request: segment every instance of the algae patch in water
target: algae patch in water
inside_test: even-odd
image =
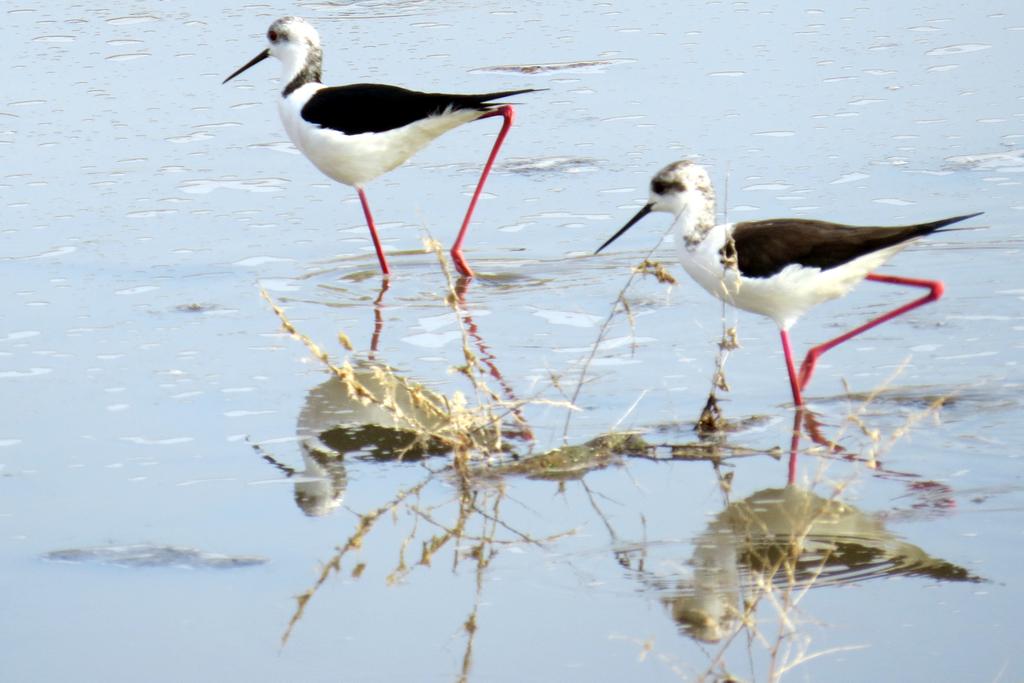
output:
[[[254,566],[266,563],[268,558],[253,556],[234,556],[203,551],[193,548],[168,545],[133,544],[102,546],[56,550],[41,555],[46,560],[74,563],[95,563],[131,567],[176,567],[196,569],[202,568],[227,569]]]

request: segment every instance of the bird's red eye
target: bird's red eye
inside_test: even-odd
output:
[[[279,37],[278,33],[274,30],[269,30],[267,36],[269,41],[271,42],[275,42],[277,41]]]

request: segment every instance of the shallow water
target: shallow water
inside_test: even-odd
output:
[[[728,671],[745,680],[1016,680],[1024,678],[1015,626],[1023,602],[1020,577],[1022,282],[1015,267],[1022,248],[1024,91],[1018,78],[1024,9],[942,1],[873,9],[846,2],[819,7],[738,3],[534,4],[389,2],[240,6],[139,1],[108,9],[13,2],[3,9],[10,44],[0,114],[0,282],[3,286],[0,379],[6,417],[0,425],[0,570],[8,594],[0,619],[8,680],[119,679],[480,680],[712,680]],[[862,224],[895,224],[984,210],[967,230],[939,235],[900,254],[883,272],[944,279],[947,296],[826,354],[808,391],[824,437],[842,448],[838,454],[803,438],[793,487],[785,487],[793,414],[776,332],[770,321],[727,311],[685,279],[668,244],[655,255],[680,278],[676,287],[637,277],[601,342],[569,422],[564,405],[629,275],[668,225],[665,217],[647,219],[599,258],[588,256],[643,203],[651,173],[688,154],[708,165],[729,219],[798,215]],[[447,281],[422,236],[451,243],[497,124],[483,122],[450,133],[408,164],[367,187],[396,274],[383,292],[355,193],[322,177],[288,145],[274,108],[277,69],[265,63],[224,87],[221,79],[259,51],[268,22],[290,12],[313,19],[324,39],[328,82],[382,81],[428,90],[547,89],[519,97],[518,116],[467,240],[467,258],[480,274],[465,290],[463,324],[446,301]],[[283,330],[260,288],[338,362],[342,331],[356,348],[353,364],[372,356],[440,395],[475,394],[459,373],[464,338],[499,397],[521,400],[535,441],[508,440],[520,456],[587,442],[614,429],[636,429],[656,449],[609,454],[584,467],[537,479],[495,466],[466,493],[444,455],[394,462],[372,430],[335,433],[352,451],[340,462],[304,447],[360,410],[333,395],[324,366]],[[188,548],[202,556],[260,557],[268,563],[223,569],[47,560],[47,552],[136,546]],[[849,297],[812,312],[792,332],[801,349],[904,301],[907,292],[866,283]],[[708,395],[723,324],[737,327],[741,347],[728,357],[722,410],[739,429],[698,449],[692,428]],[[792,581],[765,571],[793,551],[788,536],[808,531]],[[313,588],[323,566],[354,536],[357,540],[294,620],[297,596]],[[358,537],[360,518],[406,496]],[[761,598],[741,629],[742,604]]]

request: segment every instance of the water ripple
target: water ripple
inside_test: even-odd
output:
[[[187,180],[179,184],[179,188],[182,192],[190,194],[207,194],[219,189],[227,189],[240,190],[257,193],[276,192],[282,191],[288,182],[285,178],[275,178],[236,179],[230,178],[222,179],[199,179]]]
[[[986,50],[990,49],[992,46],[988,44],[960,44],[956,45],[952,45],[940,48],[933,49],[925,53],[928,56],[940,56],[961,54]]]

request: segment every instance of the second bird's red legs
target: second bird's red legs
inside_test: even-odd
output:
[[[515,113],[512,105],[503,105],[479,117],[482,119],[501,115],[504,120],[481,175],[469,205],[456,240],[451,249],[451,257],[459,273],[467,277],[472,277],[474,273],[465,260],[462,251],[462,245],[475,208],[500,148],[514,120]]]
[[[937,280],[926,280],[896,276],[879,275],[872,273],[867,275],[866,279],[877,282],[924,288],[929,290],[928,294],[890,311],[850,331],[831,340],[810,349],[801,365],[799,378],[801,391],[805,388],[810,379],[818,359],[827,351],[844,342],[874,327],[906,313],[922,305],[938,300],[944,292],[944,286],[942,282]]]
[[[800,386],[797,377],[797,373],[793,359],[790,341],[788,331],[784,329],[780,329],[780,335],[792,390],[794,403],[799,408],[803,406],[803,401]]]
[[[799,407],[803,406],[802,392],[808,384],[818,360],[824,353],[838,345],[866,331],[906,313],[920,306],[938,300],[944,292],[944,286],[941,281],[882,275],[872,273],[867,275],[866,279],[877,282],[924,288],[930,290],[926,295],[892,310],[827,342],[817,345],[809,350],[797,374],[794,364],[788,334],[785,330],[781,330],[782,342],[795,404]]]

